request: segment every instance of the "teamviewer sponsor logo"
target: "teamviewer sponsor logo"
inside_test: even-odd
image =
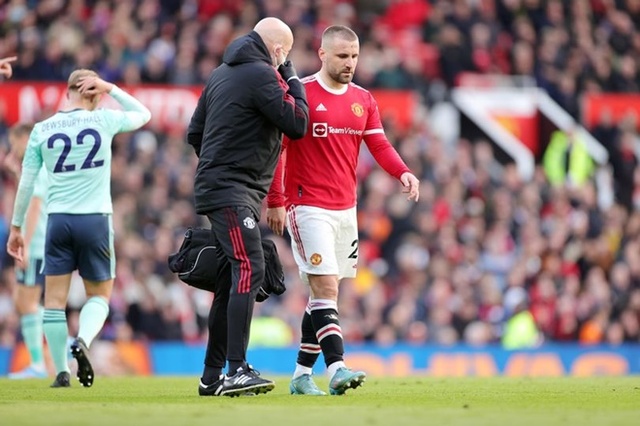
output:
[[[313,137],[327,137],[328,132],[327,131],[328,127],[327,123],[313,123],[312,132],[313,130]]]
[[[343,135],[355,135],[360,136],[363,134],[363,130],[359,129],[354,129],[350,127],[335,127],[329,126],[328,129],[328,133],[332,134]]]

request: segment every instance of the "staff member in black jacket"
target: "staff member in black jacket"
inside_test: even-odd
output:
[[[283,133],[293,139],[299,139],[306,133],[308,118],[308,106],[304,89],[292,65],[286,58],[293,45],[293,32],[284,22],[275,18],[265,18],[259,22],[250,33],[231,42],[223,55],[223,64],[213,71],[202,93],[188,129],[188,143],[193,146],[199,158],[195,179],[195,205],[197,214],[207,214],[215,238],[232,265],[232,283],[229,296],[227,316],[227,350],[228,374],[219,376],[213,383],[201,383],[200,388],[215,395],[239,396],[248,393],[266,393],[275,387],[274,382],[263,378],[245,360],[256,293],[264,279],[265,268],[260,231],[258,225],[262,202],[269,188],[280,152]]]

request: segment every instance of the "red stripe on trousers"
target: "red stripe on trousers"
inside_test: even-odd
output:
[[[228,211],[229,232],[235,257],[240,261],[240,275],[238,283],[238,293],[242,294],[250,292],[251,286],[251,264],[247,255],[246,250],[237,219],[237,217],[230,208]]]
[[[239,258],[240,254],[238,250],[238,246],[239,244],[237,240],[233,231],[237,225],[237,221],[234,220],[233,213],[231,209],[226,209],[225,212],[227,220],[229,232],[229,236],[230,238],[234,256],[237,260]],[[242,269],[240,269],[240,278],[242,274]],[[238,287],[238,292],[240,292],[239,285]]]

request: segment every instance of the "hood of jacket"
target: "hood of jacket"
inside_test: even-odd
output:
[[[241,64],[262,61],[272,65],[272,60],[265,44],[259,35],[254,30],[248,34],[240,37],[231,42],[228,47],[227,47],[223,56],[223,62],[230,66],[233,66]]]

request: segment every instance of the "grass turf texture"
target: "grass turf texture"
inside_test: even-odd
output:
[[[542,426],[636,425],[640,424],[640,377],[558,378],[369,378],[363,387],[349,391],[343,396],[310,397],[288,395],[288,377],[276,377],[276,389],[265,395],[235,398],[223,397],[201,397],[197,395],[198,377],[110,378],[98,377],[92,388],[83,388],[72,376],[72,388],[50,390],[48,386],[54,379],[19,381],[0,379],[0,424],[9,426],[28,425],[89,425],[93,426],[200,425],[269,425],[301,424],[305,426],[374,425],[538,425]],[[326,390],[328,381],[321,377],[316,377],[319,387]]]

